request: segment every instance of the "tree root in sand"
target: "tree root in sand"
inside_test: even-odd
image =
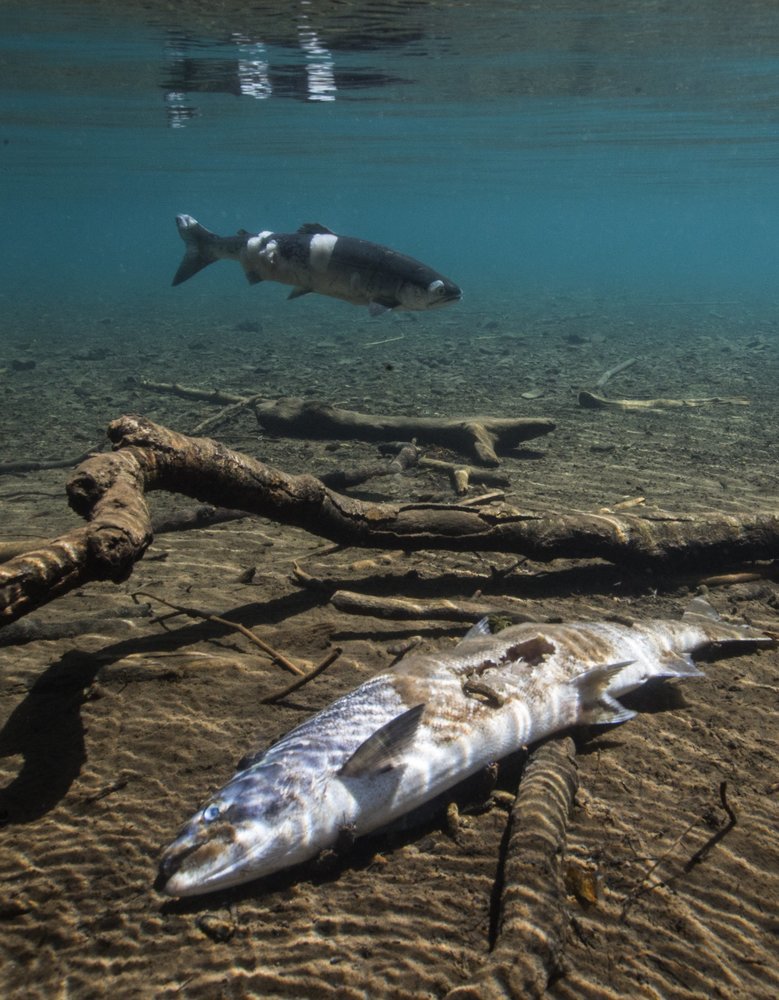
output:
[[[544,997],[549,981],[563,973],[563,955],[569,923],[561,861],[565,848],[567,826],[578,784],[574,745],[570,736],[550,740],[538,747],[529,758],[511,812],[503,872],[497,939],[488,959],[469,982],[450,991],[445,1000],[494,1000],[512,997],[524,1000]]]
[[[543,562],[559,558],[600,558],[637,568],[657,568],[667,573],[775,557],[779,551],[779,512],[751,512],[742,516],[718,514],[663,516],[570,512],[521,512],[505,505],[409,503],[377,503],[350,498],[331,490],[311,475],[289,475],[206,438],[190,438],[138,416],[124,416],[110,424],[108,434],[115,451],[91,456],[75,472],[67,486],[71,506],[89,522],[0,566],[0,623],[16,619],[57,596],[93,580],[125,580],[152,540],[153,530],[144,492],[158,489],[181,493],[216,505],[238,509],[300,527],[340,544],[416,551],[426,549],[514,552]]]

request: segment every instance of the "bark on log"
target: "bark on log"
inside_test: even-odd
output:
[[[115,452],[90,456],[75,472],[68,485],[70,504],[90,523],[0,566],[0,622],[12,621],[40,605],[91,580],[123,580],[151,542],[152,528],[144,493],[148,490],[169,490],[220,506],[239,509],[304,529],[341,544],[404,550],[439,549],[514,552],[543,562],[559,558],[599,558],[640,568],[655,567],[667,572],[726,566],[752,559],[770,559],[779,555],[779,512],[752,512],[742,515],[709,514],[651,517],[651,513],[629,514],[521,512],[504,505],[484,507],[426,503],[375,503],[342,496],[309,475],[288,475],[211,440],[184,436],[137,416],[123,416],[108,426]]]

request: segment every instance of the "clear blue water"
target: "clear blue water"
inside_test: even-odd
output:
[[[172,218],[185,211],[216,231],[293,230],[305,220],[392,246],[427,261],[463,286],[463,316],[510,309],[519,320],[558,301],[637,314],[648,308],[698,302],[772,318],[776,307],[779,129],[779,10],[773,2],[734,4],[701,0],[667,4],[564,0],[540,4],[493,0],[468,4],[367,3],[355,5],[309,2],[229,6],[124,4],[120,15],[108,2],[11,3],[0,6],[0,199],[4,312],[23,323],[55,315],[64,330],[80,327],[85,316],[120,312],[130,324],[169,314],[196,324],[208,315],[277,314],[305,323],[314,316],[339,316],[350,306],[313,297],[287,306],[283,288],[248,287],[234,267],[214,267],[183,288],[168,287],[182,250]]]

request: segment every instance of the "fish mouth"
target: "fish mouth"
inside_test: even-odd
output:
[[[450,303],[457,302],[461,300],[463,296],[462,290],[458,288],[450,292],[438,299],[435,305],[440,306],[446,305]]]
[[[242,872],[251,853],[242,851],[236,856],[235,843],[227,845],[213,840],[184,840],[173,843],[163,852],[154,886],[156,890],[170,896],[181,897],[203,894],[232,886],[245,879],[235,874]]]
[[[205,894],[230,887],[245,880],[234,875],[240,863],[231,863],[207,873],[180,867],[186,858],[182,858],[178,867],[161,865],[154,886],[156,890],[168,896],[180,898]]]

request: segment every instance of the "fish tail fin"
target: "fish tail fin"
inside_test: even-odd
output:
[[[745,624],[735,624],[725,621],[705,598],[699,595],[692,599],[683,614],[682,619],[690,624],[713,628],[717,627],[721,634],[712,636],[711,652],[716,655],[719,650],[737,650],[740,646],[744,652],[751,649],[774,648],[779,644],[779,629],[758,628]]]
[[[175,286],[187,280],[199,271],[218,259],[210,245],[219,238],[200,224],[190,215],[177,215],[176,222],[179,233],[185,244],[185,253],[171,284]]]
[[[615,698],[607,693],[607,689],[621,671],[634,661],[622,661],[616,663],[598,666],[585,672],[574,679],[573,684],[578,694],[580,707],[580,718],[583,723],[600,725],[622,723],[635,717],[636,712],[626,708]]]

